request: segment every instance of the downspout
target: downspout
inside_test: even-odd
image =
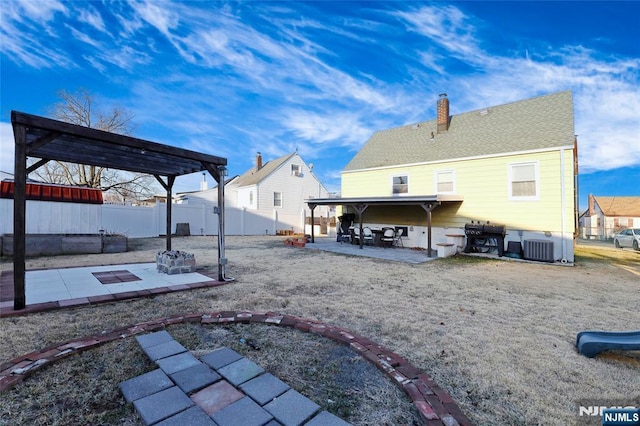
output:
[[[579,177],[578,154],[578,147],[577,134],[574,139],[573,160],[573,170],[574,192],[574,241],[573,243],[575,248],[575,242],[579,235],[579,182],[578,175]]]
[[[561,226],[562,230],[561,239],[561,255],[562,253],[561,263],[567,263],[566,248],[565,240],[566,226],[566,211],[565,213],[566,203],[565,185],[564,164],[565,150],[564,148],[560,150],[560,162],[561,184]]]

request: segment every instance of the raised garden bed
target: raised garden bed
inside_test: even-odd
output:
[[[120,253],[128,251],[128,238],[123,235],[78,234],[27,234],[25,241],[25,256],[32,256],[74,254]],[[13,256],[13,234],[6,234],[1,237],[1,256]]]

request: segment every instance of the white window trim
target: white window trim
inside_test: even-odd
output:
[[[438,170],[434,171],[434,193],[437,194],[455,194],[456,192],[456,174],[454,169],[446,169],[444,170]],[[446,173],[451,173],[453,176],[452,184],[453,182],[453,187],[452,191],[438,191],[438,185],[439,181],[438,178],[439,174],[443,174]]]
[[[283,208],[284,203],[283,196],[283,192],[278,191],[274,191],[273,196],[273,207],[276,208]],[[279,193],[280,195],[280,204],[279,206],[275,204],[275,194],[276,194]]]
[[[508,163],[508,173],[507,188],[509,200],[516,201],[536,201],[540,199],[540,185],[539,162],[537,161],[527,161],[529,162]],[[513,166],[521,166],[524,165],[534,165],[535,175],[535,186],[536,196],[514,196],[512,193],[512,174]]]
[[[408,196],[410,193],[410,177],[408,173],[404,174],[396,174],[392,175],[390,179],[391,187],[391,195],[394,196]],[[395,193],[393,192],[394,184],[394,178],[396,178],[397,177],[405,177],[407,181],[407,192],[405,193]]]

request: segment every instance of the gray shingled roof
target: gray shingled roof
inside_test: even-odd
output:
[[[347,165],[343,171],[349,171],[390,166],[485,156],[566,146],[572,146],[575,138],[572,93],[570,90],[451,116],[450,127],[446,133],[438,134],[436,119],[376,132]],[[432,110],[436,112],[436,101]]]
[[[270,161],[264,164],[259,171],[255,166],[243,174],[239,176],[235,183],[240,187],[244,186],[255,185],[257,184],[269,175],[296,153],[288,154],[276,159]]]

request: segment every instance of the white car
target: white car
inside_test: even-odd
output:
[[[618,234],[614,236],[614,244],[616,248],[631,247],[635,250],[640,250],[640,228],[631,228],[622,231]]]

